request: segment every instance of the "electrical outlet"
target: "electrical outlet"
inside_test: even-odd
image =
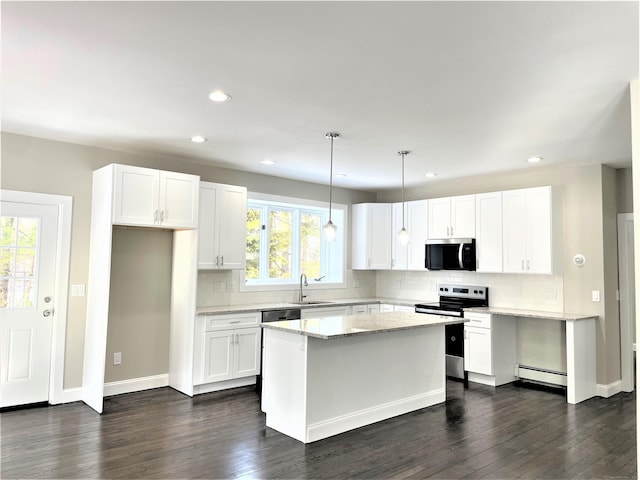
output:
[[[233,281],[229,281],[228,283],[227,281],[227,292],[235,292],[237,289],[237,282]]]
[[[592,291],[592,301],[595,302],[600,302],[600,291],[595,290],[597,291]]]
[[[122,353],[120,352],[115,352],[113,356],[113,364],[116,365],[120,365],[122,362]]]
[[[76,297],[81,297],[85,296],[85,285],[83,284],[72,284],[71,287],[71,296]]]
[[[223,292],[225,288],[225,283],[221,281],[217,281],[215,282],[214,283],[214,292]]]
[[[356,288],[360,288],[361,286],[361,284],[360,279],[356,278],[353,281],[353,287]]]

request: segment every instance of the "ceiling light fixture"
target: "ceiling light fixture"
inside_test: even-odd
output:
[[[425,172],[425,177],[429,178],[433,178],[437,176],[437,173],[433,172],[427,172],[426,174]]]
[[[206,141],[207,139],[202,136],[198,135],[195,135],[190,138],[191,141],[195,143],[202,143]]]
[[[209,98],[210,100],[218,103],[222,103],[230,101],[232,99],[231,95],[221,90],[215,90],[210,93]]]
[[[332,194],[333,172],[333,147],[334,139],[339,137],[338,133],[329,132],[325,136],[330,139],[331,146],[330,151],[330,179],[329,202],[329,219],[327,223],[323,228],[323,232],[326,240],[331,241],[335,240],[337,233],[337,227],[333,223],[331,219],[332,203]]]
[[[275,161],[269,159],[266,159],[261,161],[261,163],[265,165],[273,165],[277,162],[273,162]]]
[[[402,246],[407,246],[410,240],[410,235],[405,226],[405,211],[404,188],[405,160],[405,156],[411,152],[407,151],[399,151],[398,154],[401,155],[402,161],[402,226],[401,230],[397,234],[398,240]]]
[[[537,156],[531,156],[533,157],[529,157],[527,160],[528,163],[539,163],[542,159],[543,161],[543,157]]]

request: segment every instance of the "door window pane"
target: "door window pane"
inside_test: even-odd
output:
[[[0,243],[2,247],[0,251],[0,308],[33,308],[35,304],[37,286],[36,282],[38,261],[37,254],[38,232],[41,220],[36,218],[0,217]]]
[[[269,278],[276,279],[287,279],[292,277],[291,265],[292,235],[292,212],[284,210],[271,210],[269,213],[269,233],[270,237],[269,266]]]

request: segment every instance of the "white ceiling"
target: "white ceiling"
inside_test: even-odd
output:
[[[334,184],[368,191],[400,187],[399,149],[413,152],[406,158],[406,185],[427,183],[424,172],[437,171],[437,180],[495,171],[534,168],[524,161],[531,155],[543,155],[545,164],[574,163],[604,163],[616,166],[631,165],[629,81],[638,77],[638,2],[199,2],[2,2],[2,127],[4,131],[104,147],[191,158],[219,166],[320,183],[329,183],[329,142],[324,133],[335,130],[343,136],[335,142],[334,171],[347,174]],[[214,105],[207,95],[217,87],[231,93],[233,101]],[[187,139],[196,133],[208,138],[205,144],[193,144]],[[259,162],[267,157],[278,163],[268,168]]]

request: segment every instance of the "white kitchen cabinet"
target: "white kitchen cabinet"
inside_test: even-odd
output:
[[[411,240],[408,247],[407,269],[411,270],[425,270],[425,244],[428,237],[428,200],[419,200],[407,202],[407,213],[410,236]]]
[[[380,304],[375,304],[366,304],[354,305],[350,308],[352,308],[351,314],[365,314],[378,313],[382,310]]]
[[[260,312],[251,313],[212,315],[197,318],[198,331],[194,351],[194,384],[198,385],[254,376],[260,373],[261,344]]]
[[[493,193],[476,194],[476,270],[479,272],[487,272],[494,273],[503,271],[503,253],[502,244],[503,240],[502,227],[503,223],[502,214],[502,192],[491,192]]]
[[[408,220],[408,203],[397,202],[397,203],[392,204],[392,219],[391,240],[392,250],[391,269],[396,270],[406,270],[408,265],[408,253],[411,242],[406,245],[402,245],[398,238],[398,233],[403,226],[403,205],[404,207],[404,225],[411,236],[412,232]]]
[[[395,305],[393,311],[399,312],[397,311],[404,312],[415,312],[415,306],[399,305]]]
[[[301,319],[317,318],[326,317],[341,316],[350,315],[352,312],[352,307],[347,305],[347,306],[322,307],[304,308],[301,311]]]
[[[550,186],[504,191],[503,195],[503,271],[507,273],[552,274],[552,192]]]
[[[465,312],[465,318],[470,321],[464,325],[464,368],[469,374],[469,381],[495,386],[501,385],[515,381],[514,371],[516,360],[516,323],[507,318],[495,317],[489,314]]]
[[[245,269],[246,259],[246,230],[247,208],[247,189],[243,187],[206,182],[200,182],[200,198],[198,242],[198,269]]]
[[[447,197],[428,200],[428,239],[434,239],[459,238],[475,238],[475,195],[462,195],[464,196]]]
[[[391,253],[392,205],[387,203],[367,203],[363,204],[353,204],[352,209],[352,268],[364,270],[386,270],[391,268]]]
[[[394,310],[394,305],[390,304],[380,304],[380,311],[383,312],[393,312]]]
[[[117,164],[114,168],[113,213],[113,224],[122,225],[142,226],[168,228],[198,228],[198,218],[199,176]]]

